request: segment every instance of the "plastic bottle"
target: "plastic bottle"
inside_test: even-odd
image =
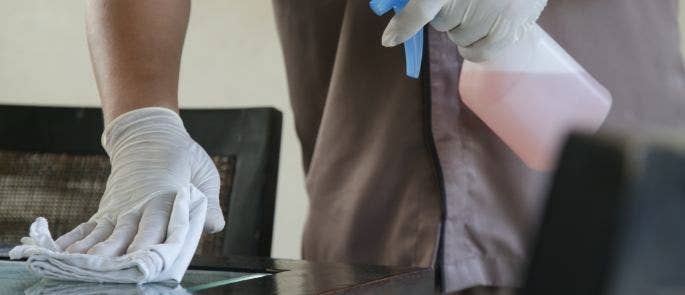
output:
[[[463,102],[501,138],[523,161],[529,167],[538,170],[548,170],[554,166],[556,156],[565,138],[570,131],[596,132],[607,116],[612,104],[611,93],[598,82],[540,27],[536,24],[518,41],[493,58],[485,62],[477,63],[465,61],[462,69],[459,88]]]

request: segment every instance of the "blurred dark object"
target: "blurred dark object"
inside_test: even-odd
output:
[[[101,110],[93,108],[71,108],[0,106],[0,244],[6,248],[28,232],[28,226],[36,216],[47,216],[54,234],[62,234],[87,219],[95,212],[109,173],[109,161],[99,142],[103,126]],[[203,236],[196,255],[220,256],[239,255],[270,256],[280,143],[282,114],[273,108],[250,109],[182,110],[181,115],[188,132],[212,157],[221,175],[221,205],[227,218],[227,226],[222,233]]]
[[[563,152],[559,167],[556,172],[529,268],[525,287],[520,294],[532,295],[539,294],[609,294],[613,295],[652,294],[685,294],[685,153],[683,143],[648,140],[627,140],[599,136],[589,137],[576,135],[571,137]]]

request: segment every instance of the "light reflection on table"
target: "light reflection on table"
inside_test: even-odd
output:
[[[181,284],[169,283],[152,283],[140,285],[128,284],[109,284],[60,281],[48,279],[42,279],[29,272],[24,262],[0,260],[0,294],[169,294],[186,294],[198,291],[270,275],[266,273],[253,273],[222,271],[198,270],[188,270],[182,280]]]

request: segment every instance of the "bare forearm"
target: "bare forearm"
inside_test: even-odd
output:
[[[87,33],[93,68],[99,91],[106,123],[124,112],[143,107],[158,106],[178,110],[177,96],[181,54],[190,11],[190,0],[87,0]]]

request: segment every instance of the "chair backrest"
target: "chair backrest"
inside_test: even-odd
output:
[[[25,233],[31,220],[38,214],[47,214],[52,216],[51,228],[59,234],[78,223],[86,220],[97,208],[97,201],[104,188],[109,169],[109,162],[100,144],[100,138],[103,128],[101,109],[89,108],[16,106],[2,105],[0,109],[0,227],[13,228]],[[228,225],[223,233],[203,237],[197,254],[215,256],[239,255],[270,256],[280,146],[282,115],[278,110],[271,108],[252,108],[248,109],[225,109],[181,110],[181,116],[189,133],[212,157],[220,172],[222,183],[220,197]],[[0,231],[0,244],[9,242],[4,239],[13,238],[11,230]],[[13,211],[2,214],[2,210]]]
[[[573,136],[565,148],[549,194],[545,212],[534,248],[525,287],[520,294],[532,295],[543,294],[609,294],[613,295],[654,294],[683,294],[685,286],[685,147],[681,143],[643,138],[624,139],[620,138]]]

